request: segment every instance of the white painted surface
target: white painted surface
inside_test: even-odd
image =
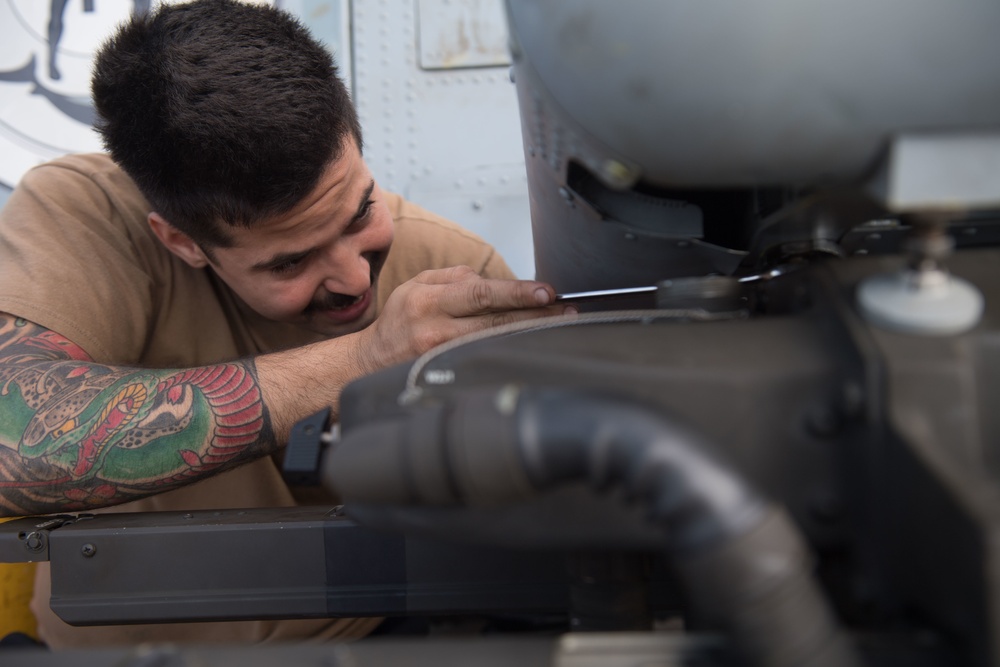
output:
[[[493,243],[520,277],[534,276],[527,192],[515,90],[509,79],[502,0],[276,0],[272,3],[295,14],[332,51],[358,106],[366,141],[365,157],[381,185],[467,227]],[[0,202],[29,167],[66,153],[95,151],[101,148],[98,136],[82,118],[89,114],[89,73],[95,50],[132,9],[133,0],[96,0],[93,12],[85,12],[83,0],[69,1],[63,14],[64,28],[56,56],[59,78],[50,75],[48,44],[49,3],[36,0],[0,0],[0,131]]]
[[[468,45],[467,53],[477,52],[470,25],[480,25],[481,45],[507,43],[499,0],[353,0],[354,75],[355,97],[365,134],[365,157],[381,185],[478,233],[496,246],[518,277],[533,278],[534,268],[527,190],[517,100],[507,65],[468,66],[471,56],[445,56],[439,45]]]

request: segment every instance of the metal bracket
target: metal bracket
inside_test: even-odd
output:
[[[49,560],[49,535],[51,531],[84,520],[92,519],[94,514],[81,514],[77,515],[58,515],[46,517],[30,517],[18,519],[0,525],[0,562],[36,562]]]

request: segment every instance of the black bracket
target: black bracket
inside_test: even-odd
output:
[[[326,408],[296,423],[292,428],[285,453],[282,473],[286,483],[292,486],[320,486],[320,466],[322,454],[326,446],[327,430],[331,409]]]
[[[0,562],[36,562],[49,560],[49,535],[51,531],[76,522],[93,518],[94,514],[81,514],[77,515],[58,515],[46,517],[27,517],[7,522],[0,526]]]

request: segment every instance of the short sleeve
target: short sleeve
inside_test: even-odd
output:
[[[127,364],[139,359],[152,317],[152,281],[144,254],[152,233],[143,230],[148,206],[128,179],[107,158],[75,156],[30,169],[0,212],[0,309],[64,335],[87,351],[97,362]]]

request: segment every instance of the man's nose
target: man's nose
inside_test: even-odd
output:
[[[326,266],[326,277],[323,282],[323,286],[328,292],[358,296],[362,295],[371,285],[371,265],[366,255],[356,251],[350,252],[333,252]]]

